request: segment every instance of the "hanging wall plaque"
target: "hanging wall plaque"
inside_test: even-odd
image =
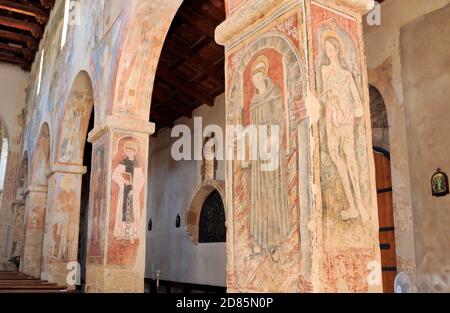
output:
[[[434,173],[431,179],[432,195],[436,197],[440,197],[445,196],[449,194],[449,189],[448,176],[443,172],[439,169],[437,169],[436,173]]]

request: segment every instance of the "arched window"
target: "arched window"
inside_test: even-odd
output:
[[[226,242],[225,212],[223,202],[221,197],[218,191],[214,190],[206,199],[203,204],[200,216],[199,229],[199,243],[209,243]]]

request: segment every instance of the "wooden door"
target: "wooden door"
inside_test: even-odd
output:
[[[394,282],[397,271],[396,249],[395,242],[395,232],[393,212],[393,201],[392,192],[391,171],[389,154],[378,149],[374,149],[376,177],[377,195],[380,230],[379,228],[382,269],[383,289],[385,293],[394,293]]]

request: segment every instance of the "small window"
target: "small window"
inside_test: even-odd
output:
[[[221,197],[218,191],[213,191],[206,199],[202,207],[200,216],[199,231],[199,243],[211,243],[226,242],[225,212],[223,202]]]

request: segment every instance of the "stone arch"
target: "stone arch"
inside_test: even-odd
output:
[[[225,182],[216,180],[206,180],[201,183],[194,191],[186,211],[186,229],[195,245],[199,243],[199,226],[200,216],[202,209],[204,203],[206,199],[213,191],[217,191],[220,195],[224,204],[225,204]],[[226,211],[224,216],[227,216]]]
[[[131,10],[129,22],[125,30],[118,65],[112,106],[107,109],[107,114],[123,115],[139,119],[149,120],[150,111],[153,87],[156,71],[163,45],[171,24],[183,0],[165,1],[167,0],[144,0],[133,2],[134,6],[129,10]]]
[[[370,109],[371,113],[372,138],[373,146],[389,151],[390,150],[389,137],[389,127],[387,111],[386,105],[383,97],[379,90],[373,85],[369,84]]]
[[[394,220],[396,227],[395,237],[397,257],[397,264],[398,272],[406,272],[415,284],[416,263],[415,258],[414,227],[410,183],[409,160],[406,139],[406,133],[404,109],[400,102],[393,83],[393,69],[392,58],[390,57],[374,69],[368,69],[368,76],[370,85],[374,86],[380,93],[384,100],[386,106],[389,129],[390,154],[391,158],[391,168],[394,208]]]
[[[68,96],[63,114],[61,123],[59,127],[60,131],[57,141],[55,161],[59,163],[65,163],[79,165],[83,164],[83,155],[88,129],[90,117],[94,107],[92,82],[87,71],[80,71],[76,76],[73,82]]]

